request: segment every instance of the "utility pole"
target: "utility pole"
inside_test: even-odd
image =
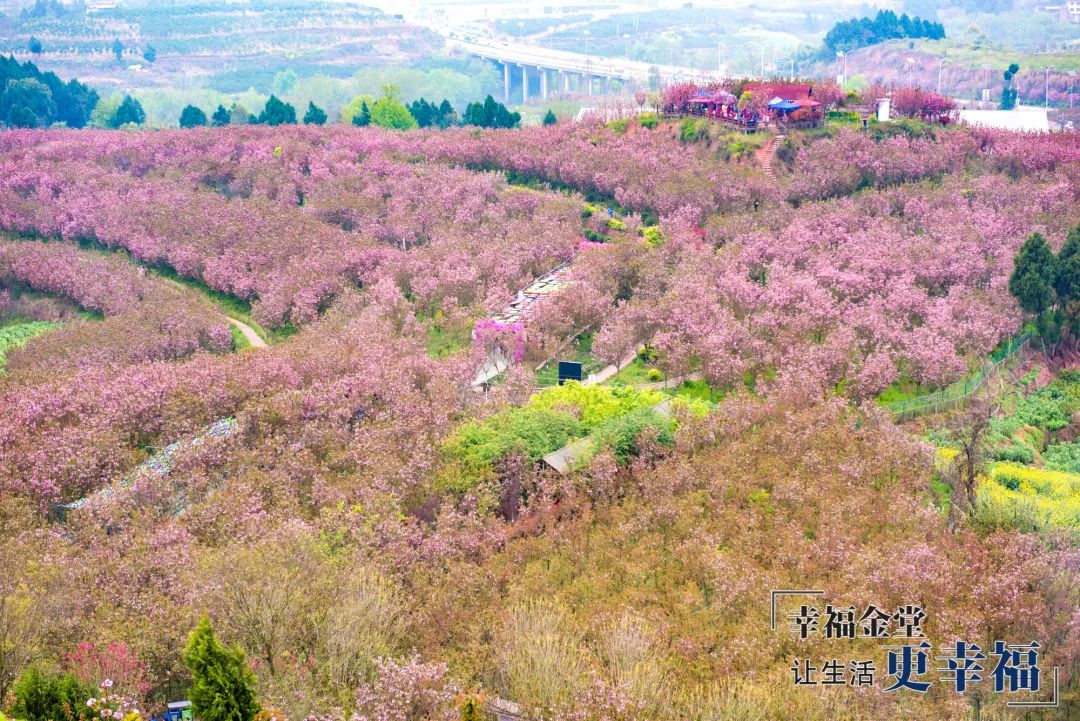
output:
[[[755,48],[760,50],[760,78],[764,80],[764,59],[765,45],[762,43],[747,43],[749,47]],[[751,68],[753,65],[753,60],[751,55]]]
[[[950,61],[945,57],[941,57],[938,62],[939,68],[938,67],[937,89],[936,93],[941,94],[942,78],[942,71],[943,65]]]
[[[1044,66],[1045,76],[1044,103],[1044,109],[1048,110],[1048,90],[1049,72],[1053,69],[1053,66]]]
[[[585,62],[586,74],[588,74],[590,67],[589,44],[589,40],[590,32],[587,28],[585,31],[584,29],[585,53]]]

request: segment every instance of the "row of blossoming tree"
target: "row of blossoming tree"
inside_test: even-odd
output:
[[[0,655],[0,683],[10,683],[34,656],[78,674],[81,644],[121,643],[153,676],[132,683],[153,700],[193,681],[182,650],[203,613],[227,645],[242,648],[253,693],[270,718],[455,718],[500,696],[560,718],[700,718],[709,711],[832,719],[841,705],[852,718],[962,717],[963,698],[799,695],[760,612],[769,588],[825,588],[836,602],[894,608],[917,599],[928,607],[927,634],[991,647],[995,639],[1045,642],[1048,663],[1074,669],[1079,645],[1074,548],[1006,528],[951,527],[930,502],[931,454],[864,401],[905,375],[934,386],[957,379],[1019,326],[1022,314],[1006,288],[1016,250],[1035,231],[1056,248],[1076,223],[1080,148],[1073,138],[1011,136],[951,129],[923,139],[837,135],[802,147],[777,180],[729,165],[707,147],[681,144],[670,128],[573,126],[510,131],[393,133],[356,128],[235,128],[153,133],[9,133],[0,138],[0,228],[17,235],[0,249],[2,277],[129,324],[130,337],[62,328],[70,353],[39,336],[0,383],[0,629],[23,654]],[[623,209],[628,232],[577,253],[567,289],[537,310],[529,344],[595,326],[594,353],[612,360],[645,343],[669,375],[699,373],[724,399],[702,415],[677,410],[677,424],[626,426],[583,467],[559,477],[532,461],[554,438],[578,439],[595,425],[573,402],[542,408],[520,366],[486,396],[466,391],[480,359],[475,348],[433,354],[430,341],[459,320],[465,328],[505,306],[515,290],[576,254],[582,234],[584,195]],[[259,322],[298,331],[258,353],[225,353],[222,318],[195,295],[138,270],[135,260],[251,303]],[[49,507],[106,489],[110,497],[55,523]],[[166,473],[138,472],[166,444],[175,449]],[[237,431],[207,438],[203,430],[232,418]],[[826,640],[813,639],[806,653],[829,654]],[[859,648],[886,668],[879,645]],[[123,249],[132,260],[99,254]]]

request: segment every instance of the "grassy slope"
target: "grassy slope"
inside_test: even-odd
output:
[[[6,363],[6,351],[19,347],[35,336],[57,327],[59,323],[43,321],[34,321],[22,319],[15,319],[7,321],[0,322],[0,373],[2,373]]]

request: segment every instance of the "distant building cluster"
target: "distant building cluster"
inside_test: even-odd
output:
[[[1045,12],[1058,14],[1060,20],[1064,22],[1080,23],[1080,0],[1067,0],[1067,1],[1051,5],[1047,5],[1043,8]]]

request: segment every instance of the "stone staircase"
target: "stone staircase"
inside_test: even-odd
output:
[[[777,134],[772,139],[765,153],[763,164],[763,169],[766,175],[772,180],[776,181],[776,172],[774,166],[774,162],[777,150],[780,144],[783,140],[785,136],[782,134]]]

